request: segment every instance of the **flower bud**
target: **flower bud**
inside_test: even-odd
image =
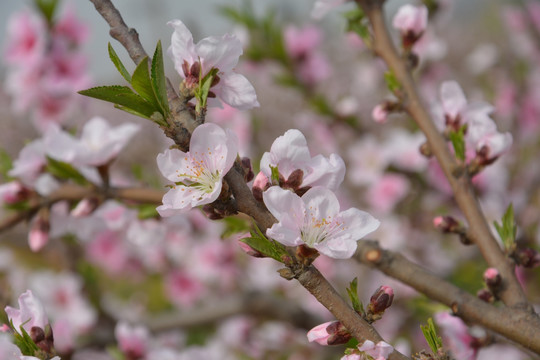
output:
[[[494,162],[496,159],[510,148],[513,142],[513,139],[511,133],[501,133],[495,132],[485,136],[478,141],[476,149],[476,161],[481,165],[488,165]]]
[[[258,258],[262,258],[267,257],[264,255],[260,252],[254,249],[246,243],[240,240],[239,239],[238,243],[240,247],[247,255],[252,256]]]
[[[499,286],[502,280],[502,279],[497,269],[493,268],[488,268],[484,273],[483,277],[485,282],[488,286],[489,288],[493,288]]]
[[[49,208],[41,208],[36,216],[30,229],[28,238],[30,249],[35,252],[39,251],[42,248],[46,245],[49,239],[49,232],[50,228],[49,217]]]
[[[517,263],[522,266],[526,268],[532,268],[536,267],[540,265],[540,254],[536,250],[529,248],[520,248],[515,250],[514,256],[513,256]]]
[[[454,233],[461,234],[465,232],[463,227],[456,219],[451,216],[438,216],[433,219],[433,224],[435,228],[445,233]]]
[[[388,308],[392,305],[393,300],[394,296],[393,289],[388,286],[380,286],[372,296],[370,300],[370,304],[368,306],[368,311],[373,314],[381,314]]]
[[[255,177],[252,189],[253,196],[259,201],[263,202],[263,198],[262,193],[270,187],[270,184],[268,179],[266,175],[261,171],[261,173],[260,171],[256,177]]]
[[[495,300],[495,296],[487,289],[482,289],[477,292],[477,297],[481,300],[488,303],[493,303]]]
[[[91,214],[99,205],[99,201],[100,200],[95,197],[91,197],[89,198],[85,198],[80,201],[70,213],[70,215],[76,218],[77,218],[85,217]]]
[[[424,6],[417,7],[412,5],[403,5],[398,11],[393,20],[393,25],[395,29],[399,30],[401,34],[403,47],[406,49],[410,49],[419,38],[421,37],[427,26],[428,16],[428,9]]]
[[[343,325],[338,321],[333,321],[331,322],[327,322],[319,325],[310,330],[307,335],[309,342],[315,341],[321,345],[337,345],[346,344],[352,337]]]
[[[372,116],[375,122],[380,123],[386,123],[389,112],[386,107],[384,103],[383,104],[379,104],[374,107],[372,111]]]

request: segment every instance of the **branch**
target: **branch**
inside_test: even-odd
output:
[[[355,255],[356,260],[380,271],[391,277],[408,285],[430,298],[450,307],[454,314],[460,317],[465,321],[477,324],[496,332],[535,352],[540,354],[540,343],[537,338],[540,333],[540,320],[536,314],[520,309],[514,309],[510,311],[506,308],[498,308],[481,300],[413,263],[400,254],[381,249],[376,241],[359,241],[357,251]]]
[[[404,59],[398,53],[391,39],[384,21],[382,9],[384,1],[374,0],[356,0],[369,18],[373,31],[373,51],[383,59],[401,84],[403,93],[402,100],[404,108],[415,121],[427,138],[431,150],[437,159],[447,178],[453,190],[456,201],[468,222],[470,239],[476,244],[489,266],[497,269],[502,276],[503,284],[499,295],[503,302],[508,306],[527,309],[533,311],[526,298],[518,282],[514,272],[514,266],[509,263],[490,230],[486,220],[477,200],[469,176],[464,172],[459,177],[453,174],[458,165],[448,149],[446,142],[436,128],[419,95],[413,79]]]
[[[115,199],[128,202],[142,203],[161,204],[164,191],[147,188],[103,188],[77,185],[73,184],[65,184],[46,197],[41,197],[35,193],[36,198],[30,200],[30,208],[16,213],[0,221],[0,232],[10,228],[25,220],[29,220],[41,207],[49,207],[60,201],[79,201],[85,198],[92,197],[96,197],[104,199]]]

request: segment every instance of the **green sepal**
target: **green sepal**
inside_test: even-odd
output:
[[[116,86],[102,86],[80,91],[78,92],[79,94],[110,102],[121,106],[123,110],[129,109],[134,112],[139,116],[150,119],[153,115],[157,111],[153,105],[149,103],[143,98],[134,92],[133,90],[126,86]]]
[[[466,125],[460,127],[458,131],[451,131],[449,134],[449,138],[453,146],[455,152],[456,158],[462,161],[465,161],[465,139],[464,132],[465,134]]]
[[[353,309],[358,313],[362,315],[364,314],[363,304],[360,301],[358,297],[358,279],[355,277],[350,283],[348,288],[346,289],[352,304]]]
[[[275,167],[274,167],[270,165],[271,173],[271,181],[272,185],[279,185],[279,170],[277,166]]]
[[[23,327],[24,323],[19,327],[20,333],[17,331],[13,331],[13,343],[20,349],[22,354],[28,356],[35,356],[36,352],[40,350]],[[12,321],[10,319],[10,324],[12,329],[16,329],[15,328]]]
[[[287,253],[284,246],[276,241],[270,240],[263,235],[259,228],[255,224],[255,230],[251,230],[251,237],[241,239],[241,241],[245,243],[255,250],[268,257],[270,257],[281,263],[283,262],[283,258],[287,255]]]
[[[152,60],[151,69],[151,83],[154,94],[158,104],[164,117],[168,117],[170,112],[167,94],[166,81],[165,75],[161,41],[158,41]]]
[[[514,217],[513,205],[514,204],[510,203],[502,218],[501,224],[494,220],[494,225],[501,239],[506,250],[511,251],[514,246],[517,233],[517,226],[515,222]]]
[[[123,78],[129,83],[132,81],[131,76],[123,64],[118,56],[110,43],[108,43],[108,48],[109,56],[111,60]]]
[[[88,183],[87,179],[75,168],[70,164],[65,162],[59,161],[47,156],[47,160],[46,171],[50,173],[54,176],[58,178],[68,180],[72,180],[76,183],[80,185],[84,185]]]
[[[442,338],[437,335],[437,331],[432,319],[433,318],[429,318],[427,325],[424,326],[420,325],[423,335],[431,349],[433,354],[437,354],[438,350],[442,348]]]

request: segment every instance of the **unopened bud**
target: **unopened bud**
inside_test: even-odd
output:
[[[270,187],[270,184],[268,179],[266,175],[261,171],[261,173],[260,171],[256,177],[255,177],[252,189],[253,196],[259,201],[263,202],[263,198],[262,193]]]
[[[540,265],[540,254],[536,250],[529,248],[517,248],[513,256],[517,263],[522,266],[526,268],[532,268],[536,267]]]
[[[451,216],[438,216],[433,219],[433,224],[435,228],[445,233],[455,233],[460,234],[464,233],[464,228],[456,219]]]
[[[90,215],[99,205],[99,199],[95,197],[91,197],[89,198],[85,198],[80,201],[79,202],[71,212],[71,216],[78,218],[84,217]]]
[[[481,300],[488,303],[492,303],[495,301],[495,297],[492,293],[492,292],[487,289],[482,289],[477,292],[477,297]]]
[[[310,330],[307,334],[308,340],[311,342],[315,341],[321,345],[339,345],[346,344],[350,340],[352,336],[342,324],[338,321],[334,321],[321,324],[317,326]]]
[[[26,200],[30,192],[18,181],[13,181],[5,184],[0,185],[0,203],[10,204],[14,204],[21,201]]]
[[[51,327],[48,324],[46,330],[36,326],[32,327],[29,334],[31,338],[37,346],[37,347],[43,351],[47,354],[51,354],[54,347],[54,340]]]
[[[499,286],[502,280],[502,279],[497,269],[493,268],[488,268],[484,273],[483,277],[485,282],[488,286],[490,289]]]
[[[37,252],[46,245],[49,239],[49,232],[50,228],[49,217],[49,209],[45,207],[40,209],[34,220],[29,233],[28,239],[30,247],[32,251]]]
[[[265,255],[258,251],[254,249],[246,243],[240,240],[239,239],[238,243],[240,247],[247,255],[259,258],[263,258],[266,257]]]
[[[370,300],[370,304],[368,306],[368,311],[373,314],[381,314],[388,308],[392,305],[393,300],[394,296],[393,289],[388,286],[380,286],[372,296]]]
[[[428,142],[424,142],[420,147],[419,150],[422,155],[428,158],[432,157],[433,155],[431,148]]]

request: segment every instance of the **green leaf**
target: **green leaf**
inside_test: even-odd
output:
[[[123,64],[118,56],[110,43],[108,43],[108,48],[109,56],[111,60],[119,72],[125,80],[129,83],[131,83],[131,76]]]
[[[13,178],[7,174],[13,167],[13,163],[11,158],[9,154],[2,148],[0,148],[0,174],[5,182],[9,181]]]
[[[168,101],[165,75],[164,68],[163,58],[161,41],[158,41],[154,54],[152,61],[151,74],[151,78],[152,86],[154,93],[156,99],[162,111],[163,116],[166,117],[168,116],[170,111]]]
[[[123,110],[129,109],[139,116],[150,119],[155,112],[158,112],[153,105],[149,103],[131,89],[125,86],[101,86],[85,90],[79,91],[79,94],[110,102],[121,106]]]
[[[261,253],[266,256],[274,259],[279,262],[283,262],[283,256],[287,255],[287,253],[284,246],[277,242],[267,239],[257,226],[255,224],[255,230],[251,232],[251,237],[241,239],[241,241],[245,243],[255,250]]]
[[[250,228],[250,222],[239,217],[227,217],[223,219],[223,223],[225,224],[225,228],[221,235],[222,238],[226,238],[236,234],[249,232]]]
[[[513,205],[511,202],[507,209],[502,218],[502,223],[500,224],[496,221],[494,221],[494,225],[505,247],[505,249],[511,251],[514,246],[517,233],[517,226],[515,222],[514,217]]]
[[[213,67],[202,79],[199,79],[199,85],[195,92],[195,96],[197,99],[196,109],[196,113],[199,114],[202,110],[206,108],[208,95],[214,79],[217,74],[219,70]]]
[[[367,44],[371,42],[370,35],[368,24],[368,20],[365,15],[363,11],[360,7],[356,7],[356,8],[343,14],[347,22],[346,31],[350,32],[354,32],[359,35],[362,40]]]
[[[134,90],[144,99],[153,106],[155,112],[160,110],[160,106],[156,97],[153,89],[149,71],[148,57],[145,57],[137,66],[132,76],[131,84]]]
[[[356,277],[350,282],[349,288],[346,289],[352,304],[354,310],[358,313],[363,314],[363,306],[358,297],[358,293],[357,286],[358,281]]]
[[[144,204],[138,206],[138,218],[141,220],[153,218],[155,218],[159,215],[156,209],[156,206],[151,204]]]
[[[435,326],[431,318],[428,319],[428,324],[425,326],[420,325],[423,335],[431,349],[433,354],[437,354],[438,350],[442,348],[442,341],[441,337],[438,336],[437,333]]]
[[[72,180],[78,184],[83,185],[87,184],[88,182],[84,176],[76,169],[70,164],[60,161],[54,159],[50,157],[47,157],[47,161],[46,170],[53,175],[61,179]]]
[[[400,83],[399,82],[395,76],[391,71],[387,71],[384,75],[384,78],[388,88],[391,92],[395,94],[401,87]]]
[[[53,23],[54,14],[58,4],[58,0],[35,0],[35,3],[40,12],[42,13],[46,20],[49,25],[52,25]]]
[[[460,161],[465,161],[465,139],[464,134],[466,126],[462,126],[458,131],[451,131],[449,134],[450,141],[452,142],[457,159],[462,160]]]
[[[24,330],[23,325],[19,326],[20,333],[17,331],[13,331],[13,342],[21,351],[22,355],[34,356],[39,349],[25,329]],[[10,319],[10,324],[12,329],[16,329],[15,328],[12,321]]]

